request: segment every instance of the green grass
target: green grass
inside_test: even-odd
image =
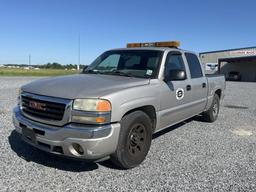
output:
[[[27,69],[22,69],[4,68],[0,68],[0,76],[55,76],[64,75],[75,74],[78,72],[76,71],[70,70],[52,69],[43,69],[37,70],[33,69],[25,70]]]

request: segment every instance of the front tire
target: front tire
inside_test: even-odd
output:
[[[121,128],[120,132],[118,145],[115,153],[111,157],[112,162],[118,166],[124,169],[128,169],[133,168],[139,165],[145,158],[150,148],[152,139],[152,122],[148,115],[142,111],[135,111],[128,114],[123,117],[121,121]]]
[[[212,122],[216,121],[217,117],[218,117],[220,104],[220,99],[218,95],[216,94],[214,94],[213,101],[211,106],[208,111],[204,112],[203,113],[203,119],[207,122]]]

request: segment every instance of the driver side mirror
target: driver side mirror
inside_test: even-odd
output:
[[[173,70],[175,69],[171,70],[170,69],[169,73],[167,73],[165,77],[165,81],[178,81],[185,80],[186,78],[186,74],[184,70],[179,70],[177,69]]]

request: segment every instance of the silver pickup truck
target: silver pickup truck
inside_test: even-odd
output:
[[[192,52],[179,49],[178,42],[157,42],[155,43],[141,43],[127,44],[127,48],[110,50],[103,53],[85,70],[81,74],[41,79],[21,87],[18,104],[14,109],[13,120],[16,130],[26,142],[42,150],[58,155],[96,161],[101,161],[110,158],[117,165],[125,169],[133,168],[141,163],[145,158],[150,148],[152,138],[152,134],[197,115],[201,116],[206,122],[214,122],[217,118],[219,112],[220,100],[224,97],[225,83],[224,76],[206,76],[197,55]]]

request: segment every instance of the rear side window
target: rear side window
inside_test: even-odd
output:
[[[199,63],[198,57],[194,54],[189,53],[185,53],[186,58],[187,60],[191,75],[191,78],[199,78],[203,76],[200,61]]]

